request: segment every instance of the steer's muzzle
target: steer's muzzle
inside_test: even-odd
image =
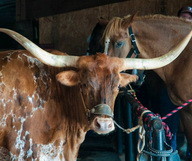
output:
[[[96,106],[90,110],[90,113],[96,115],[97,115],[94,119],[92,123],[91,128],[93,130],[99,134],[106,134],[114,130],[115,129],[113,119],[114,114],[113,113],[110,107],[106,104],[100,104]],[[109,116],[107,117],[101,117],[103,116]]]

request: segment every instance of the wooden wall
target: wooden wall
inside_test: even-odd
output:
[[[110,19],[115,16],[119,16],[122,17],[129,14],[134,14],[137,12],[141,15],[155,14],[176,15],[178,10],[183,6],[190,5],[192,6],[192,0],[150,0],[132,0],[128,1],[122,2],[86,9],[52,16],[40,18],[39,20],[39,24],[40,44],[52,44],[54,48],[61,51],[66,52],[71,55],[80,55],[85,54],[88,46],[87,39],[96,23],[98,22],[98,17],[103,17],[107,19]]]

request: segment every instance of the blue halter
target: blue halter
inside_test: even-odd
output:
[[[137,46],[135,36],[132,30],[132,29],[131,25],[128,29],[130,38],[131,40],[132,47],[129,52],[127,56],[127,58],[130,58],[134,52],[135,55],[135,58],[137,58],[140,53],[140,52]]]
[[[131,41],[132,48],[130,50],[127,56],[127,58],[129,58],[134,54],[135,54],[135,58],[139,58],[138,57],[140,53],[140,52],[137,46],[135,36],[132,30],[132,29],[131,25],[128,29],[129,34]],[[136,84],[140,86],[144,81],[145,77],[144,72],[144,70],[140,70],[134,69],[132,70],[132,74],[134,74],[138,76],[139,78],[136,83]]]

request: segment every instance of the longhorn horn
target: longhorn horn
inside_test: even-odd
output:
[[[162,56],[155,58],[148,59],[144,59],[126,58],[120,58],[122,59],[124,63],[122,67],[122,72],[123,70],[132,69],[149,70],[160,68],[164,66],[165,66],[170,63],[178,57],[187,45],[190,40],[192,35],[192,30],[178,45],[166,54]]]
[[[43,63],[51,66],[58,67],[64,67],[69,66],[76,67],[76,63],[79,58],[78,56],[73,56],[55,55],[48,52],[42,49],[36,45],[28,39],[20,34],[14,31],[8,29],[2,28],[0,28],[0,32],[2,32],[8,35],[18,42],[19,43],[27,50],[33,55],[37,58]]]

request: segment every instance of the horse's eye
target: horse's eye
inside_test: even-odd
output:
[[[119,41],[115,43],[115,48],[120,48],[124,46],[125,42],[123,41]]]

